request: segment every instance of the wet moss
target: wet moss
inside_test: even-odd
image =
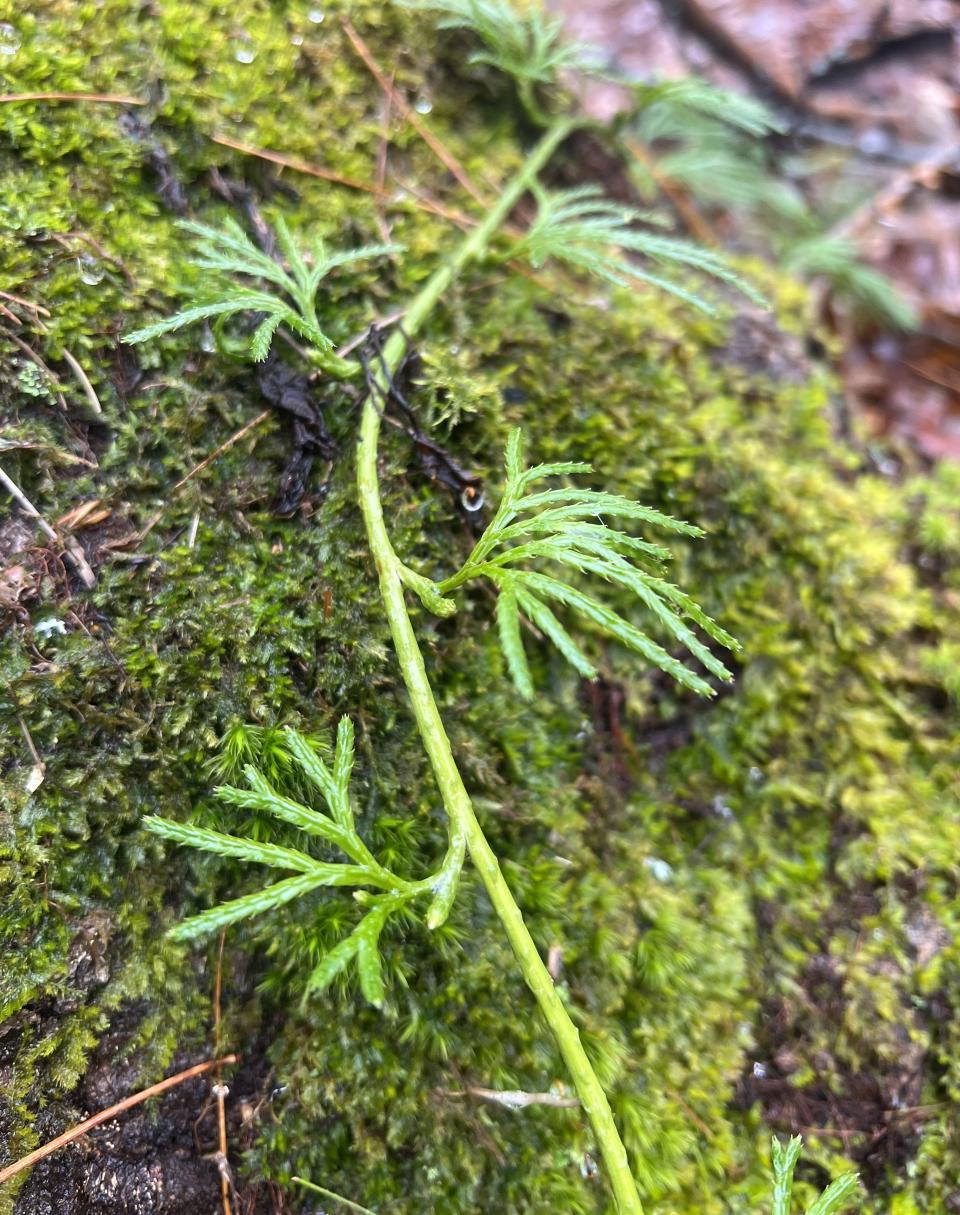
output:
[[[562,988],[613,1099],[647,1197],[674,1212],[753,1211],[765,1193],[768,1128],[810,1130],[811,1185],[855,1158],[870,1180],[872,1210],[949,1211],[960,1161],[946,1103],[957,1100],[957,911],[956,522],[947,473],[900,487],[863,469],[830,428],[831,379],[792,351],[806,324],[802,295],[755,266],[777,301],[779,330],[745,318],[710,321],[651,296],[588,300],[574,287],[478,266],[451,296],[423,343],[411,399],[494,495],[506,432],[521,422],[537,455],[592,459],[599,482],[704,525],[710,536],[678,551],[678,577],[745,645],[735,688],[709,704],[694,701],[589,637],[606,680],[589,700],[547,652],[532,651],[543,696],[530,708],[512,696],[479,588],[449,622],[416,616],[431,675],[469,786],[540,946],[562,960]],[[69,408],[64,415],[19,350],[6,347],[4,465],[50,518],[97,497],[111,514],[78,534],[99,571],[96,590],[82,595],[53,558],[5,532],[4,565],[26,568],[31,588],[7,614],[2,644],[0,878],[4,883],[0,1117],[11,1159],[76,1119],[90,1052],[122,1011],[140,1027],[124,1046],[146,1084],[171,1064],[176,1048],[209,1044],[212,955],[169,945],[162,933],[179,915],[256,887],[257,873],[163,848],[140,828],[144,813],[225,822],[208,800],[219,739],[239,721],[322,730],[344,712],[359,726],[359,800],[368,837],[412,873],[426,872],[443,851],[443,821],[394,666],[352,492],[353,398],[331,392],[325,414],[342,454],[328,475],[318,465],[298,514],[281,520],[272,509],[291,436],[272,416],[181,488],[173,485],[264,408],[252,370],[203,350],[200,333],[181,333],[129,356],[115,336],[166,311],[196,286],[187,243],[158,193],[155,173],[110,106],[26,103],[0,107],[0,260],[9,288],[51,312],[23,335],[59,377]],[[366,1008],[352,986],[300,1008],[303,974],[356,913],[349,900],[323,895],[227,936],[225,1030],[231,1049],[264,1044],[280,1093],[259,1117],[241,1166],[249,1178],[306,1175],[385,1212],[604,1210],[588,1129],[576,1111],[537,1107],[516,1115],[454,1095],[472,1086],[545,1090],[565,1082],[560,1062],[514,973],[482,891],[469,879],[448,928],[432,937],[413,923],[385,943],[391,992],[385,1015]],[[264,211],[338,243],[374,239],[383,218],[408,251],[387,266],[336,281],[324,321],[342,339],[402,302],[457,236],[396,183],[464,208],[451,178],[408,128],[391,136],[387,198],[272,168],[211,141],[216,133],[315,162],[340,176],[374,183],[385,106],[337,21],[346,10],[403,90],[432,104],[431,124],[478,182],[496,184],[520,159],[524,134],[510,108],[423,36],[423,24],[383,4],[325,5],[322,22],[300,5],[63,3],[9,15],[22,41],[6,68],[10,91],[130,92],[152,101],[147,116],[199,216],[224,215],[208,174],[212,166],[252,187]],[[468,525],[454,500],[424,478],[405,439],[389,434],[384,445],[385,503],[399,552],[440,575],[468,545]],[[66,348],[85,365],[105,411],[92,419],[62,354]],[[45,763],[43,784],[28,793],[34,765],[20,722]]]

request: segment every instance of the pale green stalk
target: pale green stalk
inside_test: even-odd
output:
[[[393,548],[385,524],[378,485],[377,450],[380,422],[380,403],[372,392],[364,404],[358,451],[358,490],[369,541],[378,571],[381,593],[400,666],[415,716],[450,822],[450,851],[445,867],[458,864],[467,848],[517,957],[522,973],[554,1035],[599,1145],[620,1215],[644,1215],[627,1156],[606,1097],[580,1041],[579,1034],[559,996],[480,825],[458,769],[427,675],[406,605],[401,562]],[[407,350],[407,339],[415,335],[461,270],[473,259],[483,255],[493,235],[564,138],[575,128],[573,121],[560,120],[547,131],[481,223],[426,283],[404,313],[404,332],[394,331],[383,350],[384,367],[372,376],[384,401],[388,394],[388,376],[398,371]]]

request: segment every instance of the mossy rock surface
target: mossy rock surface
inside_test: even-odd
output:
[[[587,637],[605,678],[585,687],[532,641],[540,697],[528,707],[512,693],[480,588],[446,622],[415,614],[428,666],[466,781],[539,946],[559,963],[561,988],[612,1099],[650,1209],[687,1215],[764,1209],[769,1132],[804,1129],[809,1192],[852,1162],[866,1178],[865,1211],[958,1211],[960,1154],[950,1107],[960,1096],[958,1053],[957,561],[960,543],[953,472],[899,484],[836,433],[832,381],[802,354],[803,296],[752,267],[776,301],[776,322],[748,314],[711,321],[653,295],[614,296],[490,265],[475,267],[450,295],[419,346],[407,391],[423,423],[496,496],[505,436],[521,423],[536,457],[591,459],[597,483],[703,525],[708,538],[678,547],[676,579],[744,643],[734,686],[707,704],[651,676],[626,654]],[[0,990],[0,1164],[211,1049],[215,946],[189,950],[163,937],[179,916],[255,888],[261,873],[162,846],[141,827],[147,813],[266,833],[268,823],[230,818],[210,798],[219,741],[235,724],[290,725],[321,735],[345,712],[358,729],[357,801],[367,838],[406,873],[426,874],[443,853],[444,822],[393,659],[352,487],[356,397],[317,389],[337,455],[316,461],[292,517],[274,510],[293,439],[289,420],[273,412],[177,490],[176,483],[266,408],[256,371],[213,352],[197,330],[128,351],[117,336],[173,309],[198,286],[174,208],[212,221],[237,212],[217,195],[215,169],[301,236],[368,244],[387,226],[406,253],[334,282],[323,320],[341,341],[400,306],[458,237],[424,202],[467,211],[473,205],[408,124],[391,125],[384,194],[377,193],[387,107],[338,19],[345,14],[468,173],[490,193],[520,161],[529,136],[497,81],[465,64],[462,43],[389,6],[50,0],[32,11],[0,10],[20,46],[3,60],[4,91],[132,94],[149,101],[141,126],[117,105],[50,101],[0,105],[0,261],[4,289],[49,311],[17,332],[59,376],[66,413],[21,348],[3,339],[3,466],[50,520],[96,498],[108,514],[76,532],[98,574],[91,594],[10,515],[3,522],[0,870],[4,959]],[[300,1006],[304,975],[358,915],[349,896],[326,893],[226,935],[222,1044],[244,1058],[231,1083],[231,1156],[250,1201],[316,1210],[289,1181],[297,1173],[389,1215],[607,1210],[588,1127],[576,1110],[544,1106],[513,1112],[458,1095],[471,1088],[560,1091],[563,1065],[514,969],[482,889],[469,877],[446,929],[433,935],[414,922],[387,937],[388,1002],[380,1014],[350,984]],[[0,1192],[0,1211],[210,1212],[219,1201],[210,1110],[192,1135],[207,1089],[203,1082],[69,1150]],[[472,516],[420,468],[409,440],[389,427],[382,450],[386,513],[401,556],[439,578],[468,550]],[[372,192],[279,168],[215,142],[214,135],[302,159]],[[63,352],[84,365],[104,410],[92,417]]]

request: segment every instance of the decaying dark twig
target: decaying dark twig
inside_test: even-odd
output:
[[[140,115],[128,112],[120,116],[119,125],[125,134],[142,148],[144,165],[156,178],[156,194],[168,208],[177,215],[186,215],[188,211],[188,202],[186,194],[173,165],[172,158],[152,132],[149,122]]]
[[[380,398],[384,406],[383,415],[385,420],[404,432],[411,440],[422,470],[432,480],[439,482],[457,494],[461,505],[471,514],[477,511],[483,506],[482,480],[479,476],[464,469],[445,448],[425,433],[417,423],[414,411],[398,384],[399,377],[409,365],[412,357],[410,351],[396,374],[390,374],[384,363],[379,331],[372,329],[368,332],[365,348],[359,354],[369,391]],[[371,357],[375,357],[379,366],[378,370],[388,385],[385,399],[375,372],[370,365]],[[385,411],[389,400],[395,404],[403,416],[402,422],[390,417]]]

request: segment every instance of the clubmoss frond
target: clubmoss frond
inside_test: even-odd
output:
[[[829,233],[815,232],[787,244],[783,258],[784,269],[805,278],[824,276],[833,291],[879,322],[897,330],[908,331],[916,327],[917,316],[913,306],[899,291],[890,278],[864,263],[857,245],[845,237]]]
[[[744,279],[735,273],[720,254],[687,241],[674,239],[635,225],[661,223],[659,216],[607,199],[599,187],[590,186],[550,193],[537,184],[532,189],[539,207],[536,218],[514,251],[527,256],[534,267],[542,267],[549,259],[557,259],[578,270],[586,271],[618,286],[627,287],[643,282],[669,292],[707,313],[716,311],[708,301],[673,279],[645,268],[650,264],[668,269],[681,268],[726,283],[760,305],[765,301]],[[645,259],[643,264],[630,255],[639,255]]]
[[[438,27],[444,29],[464,29],[476,35],[485,45],[486,49],[472,53],[469,61],[487,63],[517,79],[542,84],[552,83],[561,68],[579,65],[585,52],[581,46],[561,41],[562,19],[545,17],[536,4],[529,5],[526,13],[519,13],[508,0],[400,0],[403,7],[436,12],[440,17]]]
[[[665,635],[695,657],[709,673],[724,682],[732,678],[730,671],[693,630],[691,623],[720,645],[735,652],[740,645],[687,595],[662,576],[669,551],[595,519],[628,518],[691,537],[703,534],[699,528],[619,495],[570,487],[527,492],[535,482],[549,477],[589,472],[591,466],[576,461],[524,467],[521,430],[514,431],[507,444],[505,491],[495,517],[458,573],[433,588],[435,596],[444,596],[474,577],[488,577],[498,588],[497,618],[500,640],[511,676],[520,694],[529,700],[533,693],[532,679],[521,636],[521,612],[547,637],[571,666],[585,678],[596,678],[595,666],[548,605],[563,606],[636,653],[686,687],[705,695],[713,695],[713,687],[640,628],[570,581],[570,576],[594,577],[630,591]],[[529,564],[540,561],[562,572],[562,578]]]
[[[757,98],[719,88],[700,78],[689,77],[632,85],[632,91],[641,111],[644,138],[668,137],[687,128],[691,121],[704,118],[758,139],[785,129],[784,123]]]
[[[512,77],[517,83],[520,99],[531,118],[538,122],[547,121],[535,95],[535,89],[555,85],[562,70],[589,66],[588,48],[564,40],[562,36],[563,19],[546,17],[535,1],[527,5],[524,12],[518,12],[508,0],[398,0],[403,7],[434,12],[439,15],[438,27],[442,29],[463,29],[475,35],[483,44],[484,49],[476,51],[469,57],[469,62],[487,64]]]
[[[198,238],[194,260],[199,267],[242,279],[254,279],[258,289],[237,285],[226,286],[209,299],[126,335],[123,340],[130,344],[147,341],[201,320],[217,317],[219,323],[236,314],[250,313],[262,318],[253,333],[248,347],[251,358],[262,362],[267,356],[276,332],[282,325],[309,342],[316,365],[341,378],[354,374],[358,367],[335,356],[333,340],[321,329],[316,310],[316,296],[320,283],[332,270],[360,261],[400,251],[400,245],[375,245],[329,254],[321,240],[314,245],[310,265],[298,248],[282,218],[276,223],[277,241],[289,269],[257,248],[237,222],[229,218],[220,229],[192,221],[182,221],[179,226]]]
[[[209,909],[178,924],[170,934],[177,940],[191,940],[284,905],[320,887],[354,887],[355,897],[369,909],[355,930],[324,957],[307,983],[307,993],[322,989],[355,958],[363,995],[376,1006],[383,1002],[383,984],[377,942],[388,917],[421,895],[434,895],[427,917],[431,928],[443,923],[452,903],[462,857],[449,855],[440,871],[423,881],[410,881],[391,872],[377,861],[355,829],[349,789],[354,757],[354,730],[349,718],[340,719],[332,764],[328,764],[304,736],[291,729],[284,730],[286,752],[307,782],[320,792],[329,814],[280,794],[265,774],[251,763],[243,767],[248,787],[220,786],[214,793],[226,805],[268,814],[322,841],[347,857],[350,863],[319,860],[305,851],[155,817],[146,819],[146,829],[166,840],[222,856],[293,872],[297,875]],[[369,886],[381,893],[367,893]]]

